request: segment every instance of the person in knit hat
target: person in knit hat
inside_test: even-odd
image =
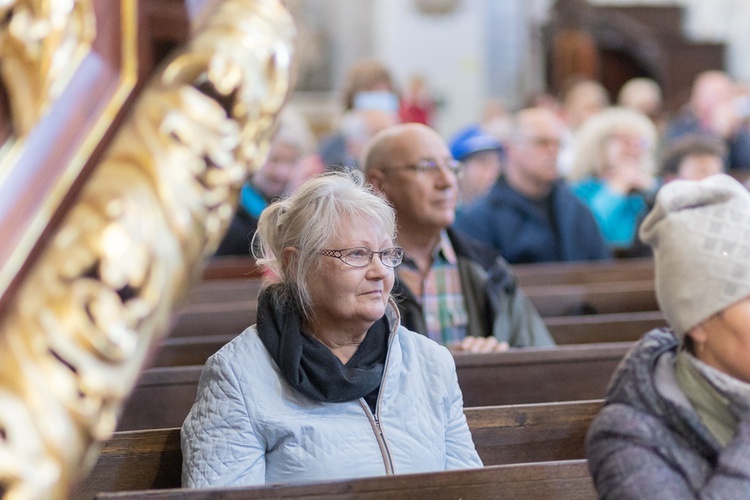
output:
[[[587,460],[599,497],[623,499],[750,498],[750,192],[731,177],[721,173],[699,181],[679,180],[668,183],[658,191],[655,205],[640,227],[640,238],[652,247],[655,261],[655,286],[658,302],[670,327],[648,332],[624,358],[610,382],[604,408],[594,420],[587,435]]]

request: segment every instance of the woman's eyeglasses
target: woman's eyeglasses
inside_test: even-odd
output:
[[[374,255],[378,254],[381,261],[385,266],[393,268],[400,264],[403,258],[403,249],[399,247],[395,247],[380,251],[374,251],[364,247],[357,247],[353,248],[334,250],[321,250],[319,253],[324,256],[337,258],[346,264],[350,266],[359,268],[368,266],[371,262]]]

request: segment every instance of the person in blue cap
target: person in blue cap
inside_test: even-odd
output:
[[[459,197],[459,207],[467,205],[486,193],[495,182],[501,173],[504,150],[502,145],[498,139],[484,131],[480,126],[471,126],[456,134],[449,145],[454,158],[463,164],[462,176],[458,179]]]

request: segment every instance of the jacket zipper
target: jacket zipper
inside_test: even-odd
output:
[[[392,332],[389,341],[388,351],[385,362],[384,371],[376,405],[376,412],[373,414],[363,397],[359,399],[360,404],[364,410],[370,421],[372,427],[375,432],[375,436],[380,448],[386,471],[386,475],[391,475],[395,474],[393,461],[391,452],[388,445],[383,429],[380,422],[380,414],[381,402],[384,391],[384,385],[387,378],[387,373],[389,365],[389,361],[391,350],[391,346],[396,336],[396,332]]]
[[[392,458],[390,450],[379,419],[377,415],[372,413],[364,399],[360,398],[360,402],[367,415],[375,434],[376,439],[378,443],[384,463],[386,475],[393,475],[395,472]]]

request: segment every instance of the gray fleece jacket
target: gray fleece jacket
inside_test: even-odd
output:
[[[691,499],[695,498],[728,499],[750,498],[750,415],[740,422],[738,433],[723,450],[702,422],[675,381],[673,360],[681,343],[670,330],[658,329],[650,332],[628,353],[613,376],[602,412],[594,420],[587,435],[587,451],[590,469],[599,497],[603,499]]]

